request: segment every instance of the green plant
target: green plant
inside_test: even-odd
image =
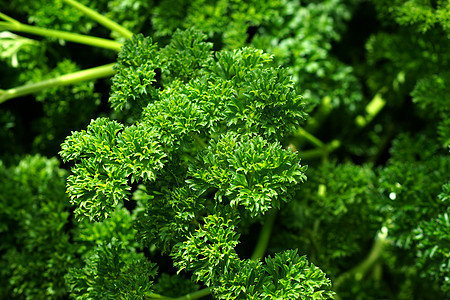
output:
[[[127,181],[143,183],[152,199],[145,203],[145,211],[138,217],[137,236],[143,245],[154,246],[172,257],[179,273],[184,270],[192,272],[194,280],[207,285],[216,297],[225,299],[245,297],[255,298],[266,297],[297,297],[311,293],[311,297],[331,297],[330,284],[318,268],[312,266],[295,252],[287,252],[266,261],[266,265],[253,261],[240,259],[235,250],[240,232],[273,208],[278,208],[293,196],[297,185],[306,179],[296,153],[283,149],[279,141],[303,118],[302,104],[284,70],[273,66],[271,57],[259,50],[248,48],[232,51],[210,52],[211,44],[204,42],[205,36],[193,30],[175,32],[170,44],[160,51],[149,38],[139,35],[126,42],[119,56],[110,100],[114,108],[132,110],[137,119],[129,127],[103,118],[92,121],[87,130],[73,133],[62,145],[61,157],[66,161],[75,161],[68,187],[71,202],[77,206],[75,213],[77,218],[101,221],[108,217],[116,205],[129,195],[130,188]],[[155,69],[160,69],[162,91],[155,88]],[[257,249],[261,256],[265,250]]]
[[[445,299],[449,297],[449,148],[450,134],[448,90],[449,72],[447,5],[442,1],[296,1],[179,0],[147,1],[93,1],[88,8],[73,0],[35,1],[29,7],[19,0],[3,10],[0,39],[2,76],[0,127],[0,172],[5,180],[0,182],[0,299],[46,299],[50,298],[103,299]],[[24,153],[59,154],[65,164],[60,167],[57,159]],[[65,47],[66,41],[92,46]],[[39,111],[37,115],[25,114],[23,107]],[[110,81],[97,79],[113,76]]]

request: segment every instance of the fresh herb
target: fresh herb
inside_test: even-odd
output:
[[[368,299],[447,299],[450,295],[450,225],[449,216],[450,132],[448,6],[445,1],[269,1],[105,1],[65,0],[24,2],[0,0],[4,9],[0,14],[0,65],[2,72],[0,96],[0,258],[0,298],[11,299]]]

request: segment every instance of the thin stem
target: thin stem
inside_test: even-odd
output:
[[[168,297],[158,294],[154,293],[150,293],[150,294],[145,296],[145,299],[152,299],[157,300],[155,299],[162,300],[172,300],[175,298]]]
[[[306,130],[310,132],[315,132],[320,125],[327,116],[329,115],[333,108],[331,104],[331,97],[327,96],[322,99],[322,100],[318,108],[312,117],[308,119],[306,127]]]
[[[330,153],[337,149],[341,146],[341,142],[338,140],[334,140],[329,143],[324,145],[323,147],[310,150],[308,150],[301,152],[300,150],[300,157],[303,159],[308,159],[321,158],[326,159]]]
[[[65,40],[82,44],[120,51],[122,44],[118,42],[112,40],[68,32],[63,31],[44,28],[28,25],[18,22],[9,22],[0,22],[0,30],[5,30],[21,32],[43,36],[57,38]],[[5,14],[1,17],[5,18]]]
[[[175,298],[175,300],[192,300],[201,298],[210,294],[211,292],[210,288],[206,288],[201,290],[200,290],[183,296],[178,298]]]
[[[311,134],[301,127],[299,129],[298,127],[297,134],[302,137],[303,137],[314,145],[320,148],[324,146],[324,143],[316,137]]]
[[[386,236],[387,238],[387,229],[383,228],[378,234],[376,238],[373,246],[368,256],[360,263],[356,266],[350,270],[342,274],[334,281],[334,285],[337,287],[341,284],[347,279],[352,277],[358,281],[362,280],[364,277],[375,264],[380,257],[387,243]]]
[[[331,99],[328,95],[322,99],[322,100],[318,108],[314,113],[314,115],[307,120],[306,127],[298,130],[297,134],[306,139],[300,139],[297,143],[297,148],[303,148],[306,140],[311,142],[313,144],[318,147],[323,147],[324,143],[316,137],[312,135],[322,123],[327,116],[329,115],[333,108],[331,105]]]
[[[15,24],[20,24],[20,22],[0,12],[0,18],[10,23]]]
[[[301,152],[300,153],[300,157],[303,159],[309,160],[310,159],[318,158],[322,157],[324,153],[323,150],[324,149],[311,149],[313,150],[308,150]]]
[[[206,148],[207,146],[207,144],[196,134],[192,132],[189,133],[189,134],[191,138],[195,141],[196,144],[199,148],[200,149]]]
[[[204,288],[206,289],[199,290],[185,295],[177,298],[168,297],[153,293],[149,295],[146,299],[153,300],[193,300],[201,298],[206,296],[210,294],[211,292],[210,288]]]
[[[48,88],[67,85],[77,83],[83,81],[106,77],[113,75],[115,72],[113,69],[114,63],[109,64],[64,75],[35,83],[28,84],[18,87],[6,90],[0,90],[0,104],[10,99],[34,93],[42,90]]]
[[[356,117],[355,122],[359,127],[364,127],[374,119],[375,117],[382,109],[385,106],[386,102],[382,97],[380,92],[378,92],[371,101],[366,107],[366,111],[367,115],[365,117],[360,115]]]
[[[327,145],[326,145],[323,157],[323,161],[325,162],[328,161],[328,158],[331,152],[335,151],[337,149],[341,146],[341,141],[336,139],[332,141]]]
[[[115,22],[108,18],[102,15],[90,8],[85,6],[82,4],[74,0],[62,0],[66,3],[79,10],[92,19],[96,21],[105,27],[120,34],[124,37],[128,39],[132,37],[133,33],[124,27]]]
[[[270,209],[272,210],[269,210],[266,216],[265,222],[262,229],[261,230],[258,241],[256,245],[253,253],[251,257],[252,260],[256,260],[261,259],[263,258],[267,248],[269,241],[272,229],[276,218],[277,212],[275,209]]]
[[[370,157],[369,162],[374,163],[375,163],[375,165],[382,155],[390,145],[391,140],[392,140],[396,133],[396,132],[395,128],[389,127],[388,126],[387,131],[387,132],[383,137],[377,144],[378,144],[378,149],[376,153],[372,156]]]

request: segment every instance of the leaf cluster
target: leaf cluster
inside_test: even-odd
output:
[[[326,98],[332,107],[346,107],[347,111],[353,112],[361,109],[359,103],[362,99],[361,87],[356,78],[352,67],[336,59],[331,51],[332,45],[341,39],[341,35],[355,7],[355,1],[341,1],[329,0],[319,2],[315,1],[287,2],[279,11],[279,16],[262,24],[250,43],[257,48],[262,49],[274,55],[278,64],[289,67],[288,71],[301,91],[311,110]]]
[[[450,198],[450,184],[446,183],[443,187],[442,193],[438,196],[440,201],[444,203],[447,208],[446,210],[434,217],[420,224],[414,231],[414,240],[418,243],[417,248],[418,264],[425,269],[425,276],[433,278],[439,282],[444,293],[450,293],[450,274],[449,259],[450,247],[449,243],[450,238],[449,234],[450,230],[449,213],[450,214],[448,202]]]
[[[65,287],[63,277],[66,271],[65,266],[71,264],[73,251],[70,246],[69,236],[64,228],[69,216],[69,209],[64,192],[66,172],[58,168],[59,162],[54,158],[48,159],[38,155],[25,157],[18,165],[8,168],[1,162],[0,167],[2,179],[0,183],[0,244],[1,267],[0,276],[0,298],[17,297],[25,299],[36,299],[55,298],[65,295]]]
[[[211,287],[214,294],[223,299],[241,298],[246,285],[253,286],[249,295],[266,298],[295,297],[302,295],[323,299],[332,297],[329,281],[321,271],[293,252],[287,252],[262,264],[240,259],[235,249],[238,244],[240,220],[255,218],[291,199],[298,184],[305,180],[305,167],[301,166],[297,153],[283,148],[280,142],[303,117],[301,98],[296,95],[293,84],[283,69],[273,67],[271,56],[252,48],[212,53],[210,44],[203,41],[206,37],[193,30],[177,31],[170,43],[161,50],[149,39],[140,35],[128,40],[119,56],[111,103],[117,110],[134,107],[136,120],[129,126],[103,118],[92,121],[86,131],[73,132],[62,145],[61,157],[66,161],[76,161],[68,181],[68,192],[72,203],[76,205],[76,218],[102,221],[108,217],[121,200],[129,197],[129,182],[142,182],[149,197],[143,204],[144,210],[139,214],[136,226],[138,241],[149,247],[155,246],[171,256],[178,271],[190,271],[193,280]],[[231,274],[238,275],[239,281],[232,281],[236,288],[229,291],[226,287]],[[289,262],[289,266],[279,274],[272,268]],[[252,267],[264,273],[249,276]],[[162,79],[155,81],[155,69],[159,70]],[[87,281],[76,273],[73,280]],[[174,52],[181,58],[177,62],[173,58]],[[297,278],[289,279],[291,274],[296,274]]]
[[[126,45],[119,59],[118,69],[126,70],[127,77],[119,70],[113,82],[120,87],[121,93],[113,92],[111,99],[112,105],[118,108],[124,108],[124,102],[136,105],[148,103],[142,110],[142,117],[136,124],[127,127],[115,121],[100,119],[91,122],[86,131],[74,132],[62,146],[61,156],[66,161],[79,161],[73,170],[74,174],[69,177],[69,193],[73,202],[80,205],[76,212],[79,216],[102,220],[117,203],[128,194],[127,180],[153,181],[168,160],[184,160],[180,153],[185,152],[192,157],[196,154],[191,149],[202,149],[209,138],[213,144],[200,156],[212,160],[203,162],[204,168],[217,168],[220,164],[217,160],[228,160],[227,155],[235,151],[236,158],[225,163],[221,168],[237,170],[229,174],[227,180],[236,182],[230,186],[222,188],[221,194],[227,190],[234,199],[237,191],[245,198],[246,187],[261,181],[260,195],[267,193],[259,202],[256,212],[262,213],[272,206],[265,198],[276,198],[275,190],[285,189],[284,184],[298,182],[302,179],[296,156],[288,153],[273,142],[288,133],[296,122],[303,117],[301,100],[296,94],[289,79],[283,71],[270,66],[270,57],[257,50],[250,48],[216,55],[217,61],[205,55],[202,63],[187,62],[183,68],[195,70],[204,64],[204,70],[184,85],[181,79],[169,75],[179,70],[160,71],[172,78],[162,91],[151,85],[154,75],[150,70],[155,56],[148,53],[154,52],[142,36],[129,41],[132,45]],[[209,45],[194,38],[205,38],[193,31],[177,32],[174,43],[193,41],[192,45],[201,49]],[[238,133],[260,135],[250,139],[250,143],[238,143]],[[131,96],[136,87],[134,78],[145,79],[144,89],[138,88],[138,94]],[[133,67],[146,57],[145,66],[150,68],[143,73],[141,67]],[[213,153],[221,149],[225,144],[231,152],[219,153],[217,159]],[[200,166],[192,159],[190,170],[197,170]],[[187,176],[203,178],[209,176],[195,173]],[[193,185],[198,191],[209,187]],[[223,135],[225,129],[235,135]],[[171,44],[165,48],[171,50],[175,46]],[[143,56],[130,54],[146,52]],[[210,187],[220,188],[217,182]],[[161,51],[160,58],[168,51]],[[236,144],[235,148],[230,148],[232,142]],[[268,184],[275,187],[271,192]],[[188,57],[196,62],[197,57]],[[244,198],[235,202],[248,201]],[[128,57],[137,60],[132,62]],[[228,97],[223,97],[225,91]]]
[[[149,263],[142,253],[132,253],[125,251],[117,239],[113,239],[108,243],[104,243],[100,245],[95,249],[93,254],[86,260],[84,268],[78,268],[70,269],[66,277],[67,284],[71,292],[71,296],[76,299],[141,299],[151,291],[151,283],[150,278],[154,278],[156,274],[155,264]]]
[[[379,197],[376,187],[376,175],[369,165],[360,166],[350,163],[342,163],[330,162],[308,171],[308,180],[304,185],[297,197],[282,210],[282,217],[277,229],[281,234],[275,236],[272,245],[274,251],[283,248],[297,248],[308,255],[312,261],[319,262],[330,276],[336,276],[346,270],[351,268],[353,261],[362,259],[363,255],[371,245],[374,237],[380,228],[382,218],[378,211]]]
[[[69,291],[64,279],[69,275],[69,268],[73,268],[70,272],[82,274],[86,261],[93,261],[98,258],[95,249],[105,241],[114,240],[115,254],[108,253],[103,259],[108,262],[118,258],[117,250],[123,260],[133,255],[142,260],[143,254],[136,255],[137,244],[134,239],[133,222],[140,208],[136,209],[134,215],[122,207],[118,207],[107,221],[102,223],[72,222],[70,207],[65,192],[66,171],[59,168],[59,162],[54,158],[49,159],[39,155],[23,157],[16,166],[7,167],[1,162],[0,173],[5,180],[1,180],[0,206],[1,210],[0,217],[0,267],[0,298],[11,299],[55,299],[67,296]],[[125,285],[135,279],[127,277]],[[142,261],[143,266],[149,266],[146,261]],[[140,270],[138,266],[128,266],[134,268]],[[113,297],[119,295],[118,291]]]
[[[70,87],[53,87],[20,100],[2,103],[0,115],[0,173],[3,179],[0,183],[0,299],[55,299],[67,297],[90,299],[216,298],[221,299],[446,299],[450,296],[448,199],[450,166],[448,151],[450,136],[449,75],[448,4],[444,1],[369,1],[317,0],[241,1],[236,0],[80,1],[136,33],[133,37],[128,30],[109,33],[62,0],[7,3],[1,0],[6,14],[42,27],[116,39],[100,41],[122,47],[115,66],[107,65],[108,76],[115,72],[110,85],[103,81],[79,83]],[[52,36],[36,39],[2,32],[0,38],[1,97],[18,85],[27,86],[114,59],[112,53],[83,46],[63,47],[65,42]],[[56,154],[55,147],[68,135],[59,153],[70,173],[58,167],[57,159],[20,155],[31,152]]]
[[[402,25],[411,25],[421,32],[426,32],[431,29],[439,26],[447,32],[450,30],[449,13],[449,5],[447,1],[437,0],[439,1],[425,1],[417,0],[401,1],[395,0],[397,1],[376,1],[377,8],[384,14],[394,17],[396,22]]]

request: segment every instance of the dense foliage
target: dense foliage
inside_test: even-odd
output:
[[[358,299],[450,299],[450,71],[450,6],[447,1],[291,0],[263,1],[213,0],[111,1],[59,0],[49,1],[0,0],[0,156],[0,299]]]

